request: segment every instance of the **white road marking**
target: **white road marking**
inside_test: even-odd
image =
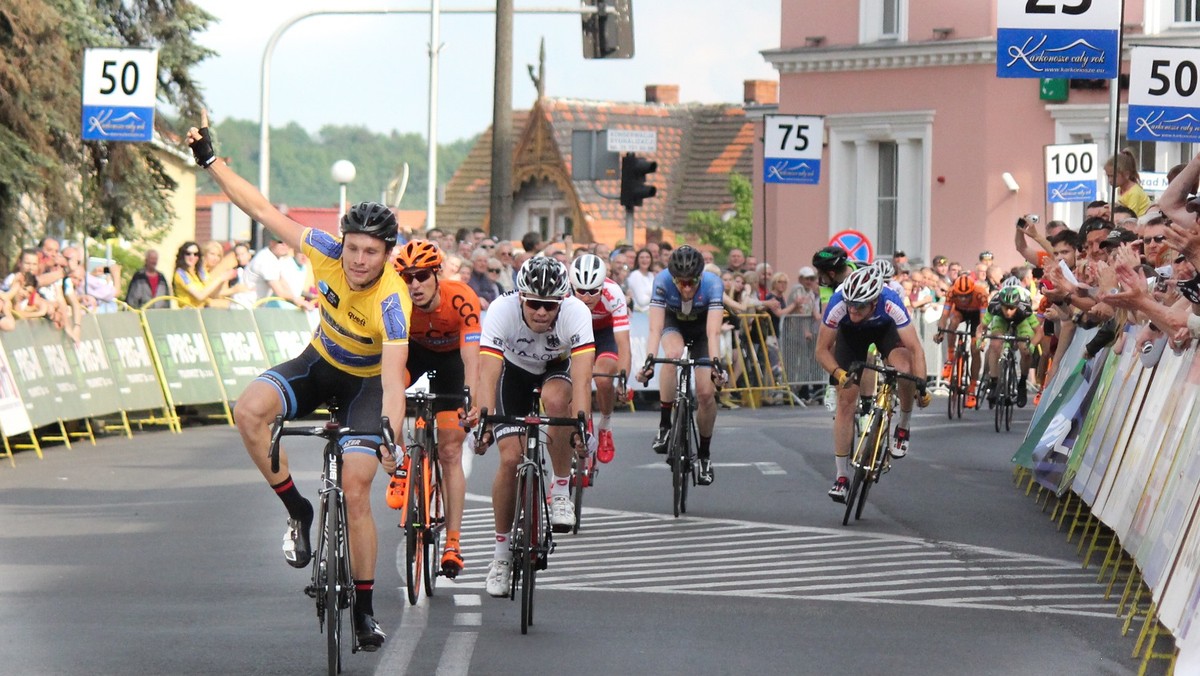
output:
[[[482,613],[456,613],[454,617],[454,622],[455,626],[482,626]]]
[[[374,672],[381,676],[388,676],[405,673],[427,625],[428,619],[428,606],[426,597],[422,597],[415,606],[407,605],[404,589],[398,589],[398,594],[406,603],[399,628],[389,634],[389,640],[384,644],[383,653]]]
[[[459,607],[466,607],[481,606],[481,599],[478,595],[472,594],[454,594],[453,596],[454,604]]]
[[[713,466],[719,468],[741,468],[752,467],[758,469],[763,475],[780,475],[788,473],[778,463],[772,462],[714,462]],[[638,469],[670,469],[670,466],[665,462],[650,463],[634,466]]]
[[[447,637],[436,671],[436,676],[462,676],[468,673],[477,637],[477,632],[451,632]]]

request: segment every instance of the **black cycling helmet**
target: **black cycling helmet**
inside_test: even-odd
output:
[[[389,208],[382,204],[373,202],[360,202],[352,207],[341,219],[341,228],[343,236],[352,233],[362,233],[382,240],[390,246],[395,245],[397,238],[398,224],[395,216]]]
[[[683,245],[673,250],[668,261],[668,269],[672,277],[679,278],[695,278],[699,277],[705,265],[702,254],[692,246]]]
[[[833,273],[843,269],[849,258],[848,252],[843,247],[830,245],[823,248],[814,253],[812,260],[812,264],[817,270],[829,273]]]

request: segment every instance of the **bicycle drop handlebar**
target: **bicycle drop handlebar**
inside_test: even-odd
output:
[[[593,378],[607,378],[614,379],[618,384],[619,388],[624,389],[627,387],[627,372],[623,369],[616,374],[600,373],[593,373]]]
[[[575,431],[583,439],[586,435],[587,420],[583,412],[579,412],[575,418],[528,415],[515,415],[489,414],[486,408],[480,411],[480,424],[475,433],[475,443],[478,448],[489,425],[504,424],[528,426],[553,426],[576,427]]]
[[[373,431],[365,432],[342,426],[335,420],[330,420],[321,425],[301,426],[284,426],[284,415],[277,415],[273,424],[269,452],[272,473],[279,472],[279,449],[280,441],[283,436],[304,436],[317,437],[327,440],[335,440],[346,436],[361,435],[380,435],[389,449],[395,456],[395,448],[394,437],[389,418],[385,416],[381,417],[381,429]]]
[[[881,374],[888,380],[901,379],[909,380],[914,383],[922,394],[924,393],[927,385],[924,379],[918,377],[902,371],[890,366],[878,366],[860,361],[856,361],[851,364],[847,372],[857,380],[860,377],[863,370],[871,370]]]

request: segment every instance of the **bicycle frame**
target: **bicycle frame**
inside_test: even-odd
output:
[[[311,583],[305,588],[305,593],[315,599],[319,629],[327,635],[328,671],[333,676],[341,671],[342,610],[349,610],[350,618],[354,617],[354,590],[347,515],[341,472],[343,460],[340,442],[345,436],[382,434],[383,442],[393,449],[390,423],[386,417],[381,418],[381,429],[369,432],[357,431],[341,426],[337,419],[336,402],[329,405],[329,420],[320,426],[285,427],[282,415],[277,416],[273,425],[269,450],[272,472],[279,472],[279,447],[282,436],[311,436],[326,439],[323,454],[324,464],[321,481],[316,546],[313,550]],[[359,652],[359,646],[355,632],[351,631],[351,653]]]
[[[689,485],[696,485],[696,453],[699,443],[699,438],[695,415],[697,404],[692,388],[693,369],[697,366],[714,366],[710,358],[690,358],[689,348],[685,347],[683,355],[678,359],[661,358],[653,356],[647,358],[646,365],[669,364],[676,366],[676,396],[671,416],[671,430],[668,439],[668,462],[672,470],[672,508],[675,518],[686,512],[686,504]]]

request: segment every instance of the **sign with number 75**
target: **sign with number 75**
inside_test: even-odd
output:
[[[765,119],[764,150],[764,182],[769,183],[800,184],[819,184],[824,132],[824,120],[822,116],[802,115],[767,115]]]

